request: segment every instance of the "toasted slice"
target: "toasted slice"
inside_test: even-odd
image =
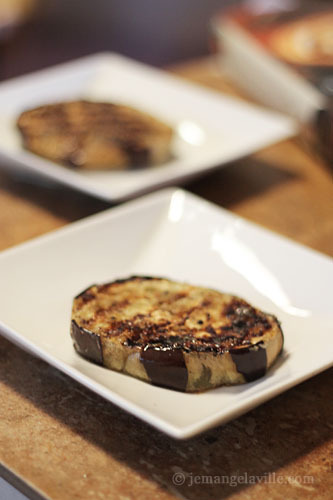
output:
[[[130,107],[116,104],[85,101],[81,100],[46,105],[23,112],[18,119],[17,124],[22,135],[25,148],[36,154],[67,165],[84,169],[109,169],[156,164],[167,160],[170,155],[170,147],[173,131],[169,126],[149,115]]]
[[[213,290],[161,278],[141,277],[135,276],[101,285],[93,285],[75,298],[73,302],[71,335],[76,351],[86,358],[114,370],[120,371],[154,384],[183,391],[200,391],[226,384],[237,384],[254,380],[264,375],[282,350],[283,336],[278,320],[272,315],[259,311],[240,298]]]

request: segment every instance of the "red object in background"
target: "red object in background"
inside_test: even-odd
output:
[[[331,2],[291,0],[246,0],[236,7],[232,7],[213,20],[213,27],[219,44],[225,67],[236,83],[259,101],[294,117],[315,135],[316,141],[326,158],[333,164],[333,139],[332,135],[333,113],[333,7]]]

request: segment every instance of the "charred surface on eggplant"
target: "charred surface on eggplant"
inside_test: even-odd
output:
[[[126,144],[122,144],[122,146],[124,150],[130,159],[130,161],[133,167],[143,166],[141,165],[149,164],[150,160],[150,152],[148,148],[146,147],[139,147],[134,144],[130,144],[129,140]]]
[[[182,391],[186,391],[188,375],[183,353],[180,349],[162,349],[151,347],[142,349],[140,353],[140,360],[143,364],[146,370],[148,376],[152,384],[175,389]]]
[[[244,339],[250,335],[251,337],[262,336],[267,330],[271,328],[271,324],[268,319],[267,315],[251,306],[245,301],[239,298],[235,298],[224,308],[223,313],[229,320],[229,325],[225,326],[223,331],[231,330],[235,335],[240,336]],[[278,322],[273,316],[269,315],[274,321]]]
[[[81,298],[85,298],[89,297],[90,298],[94,298],[95,296],[95,295],[91,293],[91,289],[97,285],[91,285],[81,292],[76,296],[75,295],[75,299]]]
[[[17,125],[22,135],[24,146],[34,153],[73,168],[103,169],[145,166],[166,161],[170,155],[170,147],[173,134],[171,127],[151,115],[125,105],[82,100],[49,104],[25,111],[18,118]]]
[[[165,279],[161,277],[143,276],[133,275],[127,278],[116,279],[115,281],[108,283],[108,285],[112,285],[116,283],[120,284],[132,281],[139,281],[156,280],[160,280]]]
[[[93,285],[85,290],[83,293],[87,292],[89,290],[93,287],[96,287],[98,293],[99,292],[103,292],[107,291],[110,286],[119,285],[130,282],[137,281],[157,280],[161,280],[164,278],[155,278],[148,276],[138,276],[134,275],[127,278],[119,279],[114,280],[114,281],[102,284],[97,284]],[[80,297],[81,294],[80,294],[75,298]]]
[[[78,326],[76,322],[72,319],[71,328],[71,334],[76,351],[81,355],[89,360],[101,365],[103,364],[103,355],[100,337],[96,334],[92,332]]]
[[[82,355],[111,368],[123,371],[139,378],[148,379],[154,384],[183,391],[199,391],[225,384],[236,384],[254,380],[264,375],[279,354],[283,344],[283,335],[278,321],[273,315],[267,314],[253,307],[241,298],[209,289],[149,276],[131,276],[111,282],[92,286],[77,296],[74,301],[72,315],[80,334],[72,337],[80,346],[75,347]]]

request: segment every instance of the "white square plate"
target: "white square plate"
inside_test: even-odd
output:
[[[227,163],[294,134],[296,130],[295,124],[288,118],[207,89],[115,54],[98,54],[0,84],[0,160],[4,165],[10,164],[11,168],[20,167],[25,173],[32,172],[68,185],[74,188],[112,202],[120,201],[162,185],[179,183]],[[169,123],[176,132],[172,147],[172,159],[161,166],[123,171],[85,172],[64,167],[30,153],[22,148],[20,136],[15,124],[18,116],[23,110],[47,103],[78,98],[84,98],[124,103],[145,111]]]
[[[333,364],[333,318],[332,301],[333,261],[327,257],[271,233],[181,190],[167,189],[88,218],[0,254],[0,328],[4,335],[61,370],[104,397],[174,437],[186,438],[217,424],[230,420]],[[133,274],[164,276],[240,295],[254,305],[274,314],[281,320],[285,336],[285,350],[276,365],[261,379],[241,386],[223,387],[198,394],[186,394],[150,385],[126,375],[111,371],[86,361],[74,352],[69,332],[72,298],[89,285],[128,276]]]

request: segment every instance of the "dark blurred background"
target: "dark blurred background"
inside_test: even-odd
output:
[[[228,0],[4,0],[0,0],[0,28],[2,25],[1,68],[0,77],[3,79],[84,55],[106,50],[116,51],[146,63],[160,66],[187,59],[201,56],[210,52],[210,37],[209,22],[212,15],[233,2]],[[14,11],[10,22],[10,10]],[[12,25],[17,29],[9,29]]]

